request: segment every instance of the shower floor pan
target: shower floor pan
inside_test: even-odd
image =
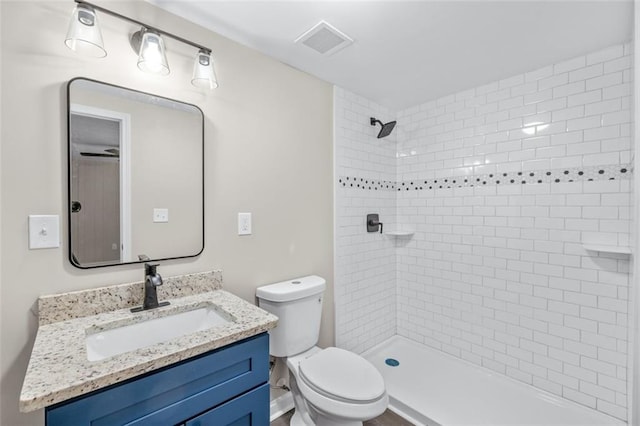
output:
[[[501,375],[399,336],[394,336],[362,354],[367,359],[383,374],[390,399],[390,408],[417,425],[442,426],[467,425],[559,425],[599,426],[608,425],[623,426],[627,423]],[[390,358],[399,360],[399,366],[386,365],[385,360]]]

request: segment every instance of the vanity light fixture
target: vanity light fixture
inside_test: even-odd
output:
[[[165,51],[164,42],[160,35],[152,30],[143,28],[131,36],[131,45],[138,54],[138,60],[137,67],[143,71],[154,74],[164,75],[168,75],[170,71]]]
[[[214,89],[218,87],[217,79],[215,73],[211,56],[211,53],[201,49],[196,55],[193,72],[192,83],[194,86],[203,88]]]
[[[138,57],[137,67],[146,72],[162,75],[168,75],[170,71],[166,55],[163,36],[168,37],[198,49],[195,59],[192,80],[192,84],[197,87],[213,89],[218,87],[216,76],[211,55],[211,49],[191,41],[143,23],[100,6],[81,0],[75,0],[77,5],[73,13],[65,43],[71,50],[96,57],[105,57],[107,53],[103,45],[102,36],[98,23],[96,10],[139,25],[142,28],[131,36],[131,44]]]
[[[104,47],[101,31],[98,22],[94,9],[90,6],[85,4],[78,4],[74,10],[72,16],[65,41],[68,48],[79,53],[94,57],[105,57],[107,53]]]

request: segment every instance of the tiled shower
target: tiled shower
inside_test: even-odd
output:
[[[629,253],[632,205],[631,193],[632,133],[632,46],[624,43],[395,112],[340,88],[335,88],[336,224],[336,344],[359,353],[397,334],[623,420],[627,417],[629,375]],[[366,233],[365,218],[367,213],[379,213],[385,230],[404,230],[408,235]],[[376,139],[377,130],[369,125],[369,117],[399,121],[391,137]]]

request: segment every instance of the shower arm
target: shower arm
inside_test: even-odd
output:
[[[376,126],[374,125],[379,124],[384,127],[384,122],[383,124],[380,120],[373,118],[375,117],[371,117],[370,120],[371,127],[372,126]]]

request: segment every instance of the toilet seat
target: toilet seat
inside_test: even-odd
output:
[[[376,368],[363,358],[351,352],[334,347],[330,347],[321,351],[310,357],[302,360],[299,364],[300,377],[310,388],[327,397],[341,401],[353,403],[365,403],[377,401],[385,392],[384,380]]]
[[[296,380],[300,392],[308,404],[312,405],[316,410],[330,417],[336,416],[354,421],[361,421],[373,418],[383,413],[388,404],[388,397],[381,374],[370,363],[360,356],[338,348],[332,348],[322,349],[315,347],[310,350],[289,359],[287,363]]]

